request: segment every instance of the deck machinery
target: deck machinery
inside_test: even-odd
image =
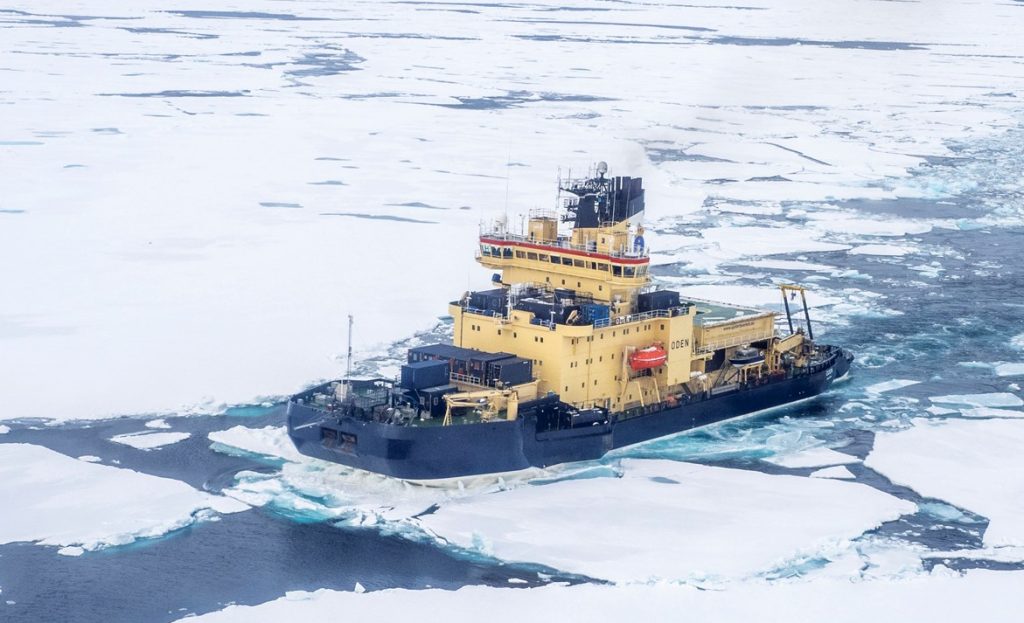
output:
[[[504,219],[481,229],[477,262],[494,272],[491,289],[465,293],[448,306],[454,322],[453,343],[410,349],[400,380],[338,381],[306,391],[289,401],[289,430],[300,452],[401,478],[424,480],[500,472],[599,457],[611,449],[817,395],[847,372],[852,356],[840,348],[815,344],[803,288],[783,286],[787,332],[776,331],[776,312],[682,297],[679,293],[651,286],[649,253],[642,224],[645,194],[641,178],[606,177],[607,167],[601,162],[592,176],[560,183],[560,210],[531,212],[523,230],[512,232]],[[798,295],[804,314],[795,327],[790,304]]]

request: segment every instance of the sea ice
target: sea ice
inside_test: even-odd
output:
[[[784,563],[788,559],[841,543],[885,522],[915,511],[917,506],[866,486],[833,480],[777,475],[661,460],[622,460],[623,477],[565,480],[538,486],[529,486],[442,503],[437,511],[418,518],[423,528],[449,543],[510,561],[539,563],[557,569],[620,582],[629,581],[744,578]]]
[[[846,480],[855,478],[854,474],[846,467],[842,465],[820,469],[810,474],[810,478],[822,478],[841,479]]]
[[[892,391],[920,383],[920,381],[901,379],[895,379],[883,382],[869,386],[865,389],[869,393],[876,394],[880,394],[885,392]]]
[[[215,449],[230,453],[232,449],[248,453],[295,462],[311,460],[299,453],[290,439],[284,426],[268,426],[261,429],[257,429],[239,425],[229,429],[209,432],[207,437],[216,444]]]
[[[696,587],[671,583],[616,585],[583,584],[574,586],[553,584],[537,588],[496,588],[472,585],[453,591],[436,589],[422,590],[389,589],[362,593],[324,589],[295,593],[255,606],[232,605],[209,614],[179,619],[183,623],[277,623],[281,621],[302,621],[310,623],[335,623],[342,612],[347,618],[395,621],[408,619],[410,613],[442,613],[445,621],[464,623],[479,621],[483,611],[493,623],[519,623],[524,620],[550,621],[554,612],[569,621],[642,621],[649,622],[712,621],[719,623],[747,623],[758,620],[842,623],[975,620],[996,623],[1016,623],[1023,601],[1019,591],[1024,582],[1024,572],[972,570],[962,576],[939,567],[929,575],[891,580],[851,582],[845,578],[772,583],[761,581],[732,585],[725,590],[702,590]]]
[[[116,435],[109,440],[111,441],[143,450],[151,450],[182,441],[190,437],[190,433],[184,432],[160,432],[154,433],[144,432]]]
[[[999,363],[994,366],[994,370],[997,376],[1001,377],[1014,376],[1024,376],[1024,363]]]
[[[896,257],[906,255],[915,252],[912,247],[885,244],[867,244],[854,247],[848,251],[849,254],[858,255],[887,256]]]
[[[130,543],[138,539],[160,536],[217,513],[231,513],[245,510],[249,506],[232,499],[195,490],[183,482],[105,465],[84,462],[39,446],[24,444],[0,444],[0,522],[0,543],[32,541],[45,545],[76,547],[89,550]]]
[[[860,459],[854,456],[823,447],[817,447],[804,450],[791,454],[779,454],[765,458],[764,460],[783,467],[792,468],[806,468],[861,463]]]
[[[8,426],[4,425],[0,425],[0,434],[6,434],[10,432],[10,428]]]
[[[883,474],[895,483],[910,487],[923,496],[933,497],[984,516],[990,521],[984,536],[985,546],[1024,545],[1024,472],[1019,467],[1021,449],[1024,445],[1024,422],[1012,419],[969,420],[961,419],[947,419],[940,421],[916,419],[912,428],[897,432],[877,432],[872,453],[865,459],[865,465]]]
[[[148,420],[145,425],[147,428],[160,429],[167,429],[171,428],[169,424],[167,424],[166,420],[162,418]]]
[[[973,408],[960,410],[962,416],[972,418],[1024,418],[1024,411],[1017,410],[986,407],[977,407]]]
[[[1014,394],[1006,392],[999,393],[976,394],[958,395],[951,395],[932,397],[930,399],[932,403],[963,405],[978,407],[1017,407],[1024,406],[1024,401]]]

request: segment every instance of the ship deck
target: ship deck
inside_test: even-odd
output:
[[[757,309],[698,299],[683,299],[682,302],[692,304],[695,310],[694,321],[695,326],[702,326],[708,324],[732,320],[739,318],[758,316],[768,312],[765,310]]]

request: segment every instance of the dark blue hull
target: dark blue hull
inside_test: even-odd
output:
[[[833,358],[827,365],[808,373],[669,407],[655,405],[626,415],[621,413],[608,422],[586,427],[539,431],[537,416],[524,407],[518,420],[439,426],[403,426],[347,417],[338,417],[300,401],[303,393],[288,403],[288,431],[298,450],[305,455],[403,479],[428,480],[507,472],[571,462],[598,459],[611,450],[809,398],[826,391],[833,381],[845,375],[851,362],[845,354]]]

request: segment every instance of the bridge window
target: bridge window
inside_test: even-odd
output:
[[[542,254],[539,254],[539,260],[542,261],[549,261],[549,256],[546,254]]]
[[[597,264],[596,262],[592,262],[590,263],[590,267],[592,270],[596,270],[597,268]]]
[[[585,268],[586,266],[585,262],[582,260],[577,259],[573,260],[573,265],[576,267]]]
[[[531,252],[527,252],[527,259],[532,260],[536,260],[539,258],[538,257],[537,253]]]
[[[569,266],[573,265],[573,261],[571,258],[567,257],[563,257],[562,260],[562,264],[565,265]]]
[[[622,267],[620,266],[613,265],[613,276],[620,277],[622,276]]]
[[[634,267],[625,267],[624,270],[624,275],[627,277],[633,277],[636,275],[636,271]]]
[[[522,251],[518,251],[518,249],[515,253],[516,258],[522,259],[525,258],[525,253]]]
[[[562,263],[561,262],[561,257],[556,255],[551,255],[550,258],[551,263],[558,264]]]
[[[489,245],[481,245],[481,254],[487,256],[491,255]]]
[[[597,266],[598,270],[602,272],[608,272],[608,264],[604,263],[598,263]]]
[[[508,247],[504,247],[503,250],[503,257],[506,258],[511,258],[512,256],[512,249]]]

